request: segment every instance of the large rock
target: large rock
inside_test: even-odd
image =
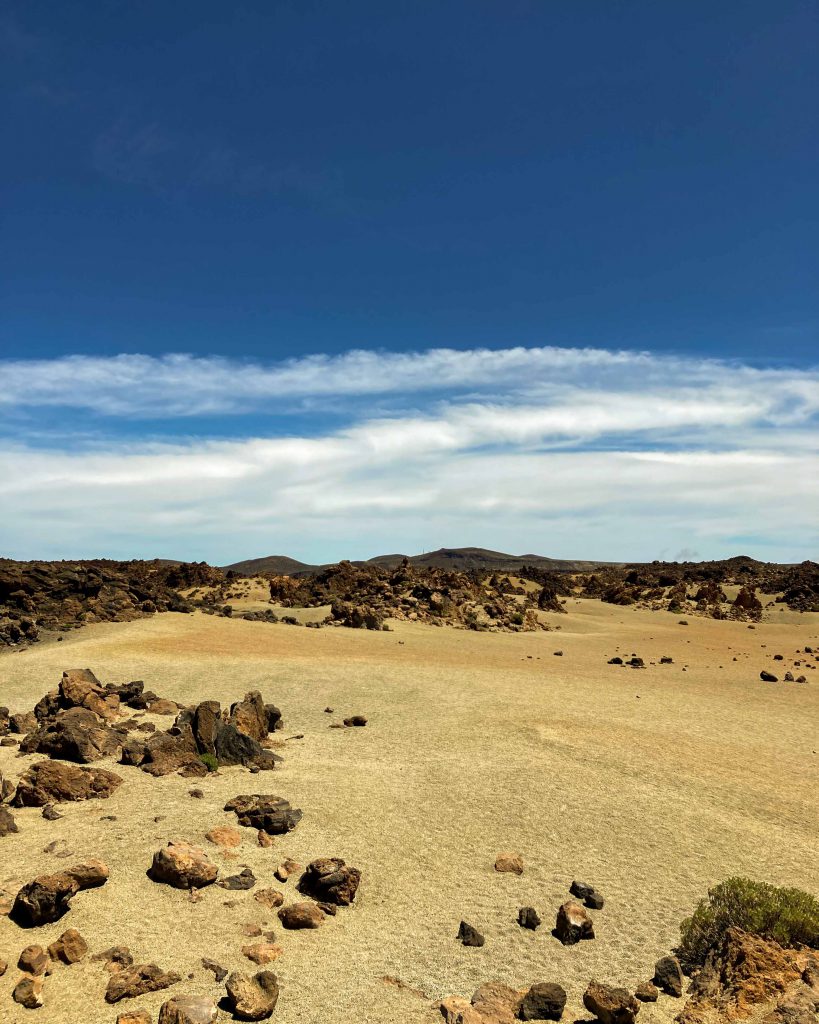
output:
[[[205,753],[216,756],[216,739],[218,731],[222,724],[221,717],[221,707],[218,701],[203,701],[194,709],[191,723],[194,737],[200,753]]]
[[[217,1019],[217,1008],[213,1000],[205,996],[184,995],[174,997],[163,1004],[159,1013],[158,1024],[210,1024]]]
[[[309,864],[301,878],[298,887],[299,891],[314,898],[319,901],[331,903],[341,906],[348,906],[353,902],[360,882],[361,874],[360,870],[346,865],[344,860],[337,858],[319,858]]]
[[[267,737],[269,728],[268,714],[261,694],[257,691],[251,691],[245,695],[242,701],[234,703],[231,707],[229,721],[237,730],[249,736],[259,742]]]
[[[31,806],[40,807],[52,803],[85,800],[94,798],[107,799],[122,783],[122,778],[111,771],[99,768],[76,767],[70,764],[49,760],[32,765],[18,782],[13,804],[18,807]]]
[[[560,1021],[566,1004],[567,993],[560,985],[553,983],[535,983],[530,988],[521,1002],[518,1014],[521,1020],[547,1020]]]
[[[180,889],[201,888],[216,881],[218,869],[208,858],[202,849],[186,842],[172,842],[154,854],[152,865],[148,873],[153,881],[167,884]]]
[[[48,950],[51,960],[59,960],[70,965],[78,962],[84,958],[88,951],[87,942],[77,929],[71,928],[61,934],[58,939],[49,945]]]
[[[655,973],[652,981],[659,989],[668,995],[675,997],[681,997],[683,993],[684,978],[679,960],[673,956],[665,956],[657,961],[655,967]]]
[[[633,1024],[640,1007],[639,1001],[625,988],[615,987],[592,981],[589,985],[583,997],[584,1006],[603,1024]]]
[[[126,967],[111,975],[106,989],[105,1000],[109,1003],[114,1003],[124,998],[134,998],[148,993],[165,989],[177,983],[181,980],[180,976],[173,972],[164,972],[156,964],[142,964]]]
[[[27,1009],[37,1009],[43,1005],[43,995],[44,977],[24,976],[16,985],[12,992],[12,997],[15,1002]]]
[[[235,811],[240,825],[257,829],[271,835],[285,834],[295,828],[302,816],[302,810],[291,807],[289,801],[275,795],[252,794],[236,796],[225,804],[224,811]]]
[[[234,1016],[239,1020],[254,1021],[266,1019],[271,1016],[278,1000],[279,990],[276,975],[269,971],[261,971],[254,975],[235,972],[229,976],[226,983],[227,997]]]
[[[272,770],[282,757],[262,747],[260,743],[250,736],[240,731],[235,725],[228,723],[222,723],[216,737],[216,755],[220,764],[226,766],[241,765],[258,768],[262,770]]]
[[[9,917],[22,927],[33,927],[57,921],[68,911],[70,899],[80,891],[100,886],[107,881],[109,874],[107,866],[102,861],[94,860],[73,866],[65,871],[39,876],[19,890],[16,896]]]
[[[512,873],[520,876],[524,870],[524,866],[522,858],[518,853],[510,851],[498,853],[495,862],[495,871],[501,873]]]
[[[85,707],[106,721],[111,722],[119,717],[120,698],[116,693],[108,692],[88,668],[64,671],[58,688],[63,707]]]
[[[0,806],[0,838],[19,832],[17,824],[12,814],[6,807]]]
[[[582,940],[593,939],[594,935],[593,921],[587,911],[578,903],[574,901],[568,901],[559,908],[556,921],[555,932],[556,937],[565,945],[572,945]]]
[[[27,736],[19,748],[24,753],[42,753],[54,758],[85,764],[104,758],[120,759],[123,742],[123,733],[108,727],[100,717],[86,707],[73,707],[61,712],[55,717],[42,723],[38,729]]]

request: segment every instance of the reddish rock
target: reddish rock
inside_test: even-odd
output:
[[[185,842],[172,842],[155,853],[149,875],[153,881],[164,883],[179,889],[201,888],[216,881],[218,869],[208,858],[202,849]]]
[[[583,997],[584,1006],[603,1024],[633,1024],[640,1007],[639,1003],[631,993],[624,988],[615,987],[592,981],[589,985]]]
[[[512,873],[520,876],[524,870],[524,866],[522,858],[518,853],[512,851],[499,853],[496,858],[494,867],[496,872],[503,873]]]
[[[52,960],[61,960],[68,965],[78,962],[84,958],[88,951],[88,944],[78,930],[71,928],[62,933],[57,940],[49,945],[48,951]]]
[[[41,807],[54,803],[85,800],[95,798],[106,799],[122,784],[122,778],[113,772],[100,768],[79,767],[68,763],[46,760],[31,766],[19,780],[13,804],[18,807],[30,806]]]
[[[106,989],[105,1000],[109,1003],[114,1003],[124,998],[134,998],[152,992],[167,988],[181,980],[178,974],[171,972],[164,972],[157,966],[153,964],[143,964],[126,967],[111,976]]]
[[[43,977],[24,976],[16,985],[11,993],[14,1001],[27,1009],[35,1009],[43,1006],[43,989],[44,981]]]
[[[18,968],[22,971],[29,974],[38,976],[44,974],[50,963],[49,957],[44,948],[39,945],[31,945],[24,948],[21,953],[18,960]]]
[[[239,1020],[254,1021],[266,1019],[271,1016],[278,1000],[279,990],[276,975],[269,971],[263,971],[251,976],[238,972],[231,974],[226,983],[227,997],[234,1016]]]
[[[287,929],[293,930],[300,929],[312,929],[317,928],[325,921],[325,914],[315,903],[303,902],[282,907],[278,912],[278,916],[283,926]]]
[[[22,927],[32,927],[56,921],[67,912],[71,898],[84,889],[101,886],[108,879],[108,868],[100,861],[91,861],[71,867],[63,872],[39,876],[18,891],[9,917]]]

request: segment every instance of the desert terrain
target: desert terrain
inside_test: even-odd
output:
[[[9,898],[34,877],[95,856],[111,869],[107,885],[75,896],[64,919],[30,931],[0,915],[0,958],[10,965],[0,984],[0,1019],[7,1023],[112,1024],[124,1009],[156,1010],[174,992],[224,995],[203,957],[232,970],[257,970],[241,953],[254,926],[273,934],[283,953],[272,965],[282,988],[273,1020],[294,1022],[412,1024],[442,1020],[435,1002],[495,978],[521,989],[536,981],[558,981],[568,992],[565,1020],[588,1019],[581,998],[590,978],[635,988],[679,939],[679,923],[713,884],[735,874],[819,892],[819,661],[804,683],[760,681],[763,668],[783,676],[807,645],[819,652],[819,615],[776,607],[758,623],[689,617],[571,598],[564,614],[542,615],[552,632],[473,632],[399,620],[387,631],[305,628],[202,614],[163,614],[127,622],[101,622],[0,656],[0,702],[14,712],[29,711],[69,668],[90,668],[103,683],[135,680],[184,706],[212,698],[228,705],[253,689],[282,710],[284,725],[273,742],[284,759],[275,771],[252,774],[245,767],[226,767],[203,778],[152,777],[136,767],[99,760],[125,780],[109,799],[60,804],[60,820],[46,821],[36,806],[13,810],[20,832],[0,839],[0,886]],[[146,877],[154,853],[170,840],[186,840],[203,847],[224,876],[251,867],[261,888],[279,888],[287,903],[298,899],[294,878],[279,884],[272,872],[286,857],[305,865],[318,857],[339,857],[362,871],[356,900],[314,930],[284,931],[276,915],[247,892],[206,886],[196,899]],[[183,977],[175,987],[109,1006],[103,1000],[108,974],[90,955],[71,967],[56,966],[45,983],[43,1008],[28,1011],[11,1000],[20,949],[31,942],[49,944],[69,926],[80,930],[93,953],[126,944],[137,962],[154,963]],[[276,793],[304,812],[298,827],[263,849],[248,828],[239,847],[228,851],[204,839],[209,828],[237,823],[223,804],[242,793]],[[550,933],[573,878],[590,882],[606,897],[603,909],[593,912],[596,939],[565,947]],[[41,757],[0,746],[0,773],[13,781]],[[681,1001],[663,996],[640,1008],[641,1022],[671,1021]],[[517,851],[526,865],[521,876],[493,870],[500,851]],[[483,948],[467,948],[455,939],[462,918],[486,935]],[[544,924],[534,932],[518,926],[517,910],[535,906]],[[329,728],[353,713],[367,715],[366,728]],[[608,664],[610,657],[642,657],[644,669]],[[301,621],[323,618],[326,608],[295,613]],[[248,591],[247,607],[261,606],[264,595]],[[164,730],[173,720],[146,714]]]

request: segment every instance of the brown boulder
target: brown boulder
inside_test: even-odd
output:
[[[284,901],[284,897],[282,893],[274,889],[268,888],[257,891],[254,895],[254,899],[269,909],[274,909],[280,907]]]
[[[102,719],[92,711],[84,707],[71,707],[43,723],[26,737],[20,747],[22,753],[42,753],[54,758],[85,764],[104,758],[118,759],[122,753],[123,733],[108,727]]]
[[[208,858],[202,849],[185,842],[176,842],[170,841],[167,846],[154,854],[152,865],[148,873],[153,881],[166,884],[179,889],[201,888],[216,881],[218,869]]]
[[[344,860],[337,858],[319,858],[309,864],[301,878],[298,887],[299,891],[322,902],[327,902],[342,906],[348,906],[353,902],[360,882],[361,874],[360,870],[346,865]]]
[[[61,762],[48,760],[32,765],[19,780],[13,804],[18,807],[30,806],[41,807],[51,803],[85,800],[95,798],[106,799],[122,784],[122,778],[107,769],[79,767]]]
[[[679,960],[673,956],[665,956],[657,961],[655,968],[655,973],[652,981],[659,989],[668,995],[675,997],[681,997],[683,993],[684,978]]]
[[[43,990],[44,980],[42,976],[34,977],[25,975],[16,985],[12,992],[13,1000],[27,1009],[35,1009],[43,1006]]]
[[[88,668],[64,671],[59,686],[59,693],[63,707],[84,707],[93,712],[105,721],[113,721],[119,717],[120,698],[117,694],[106,691]]]
[[[642,1002],[657,1002],[659,995],[659,989],[651,982],[642,982],[635,990],[635,997]]]
[[[158,1024],[210,1024],[217,1019],[217,1008],[213,1000],[205,996],[188,996],[176,996],[162,1004],[159,1014]]]
[[[269,724],[268,714],[261,694],[257,691],[251,691],[245,695],[242,701],[234,703],[231,707],[229,721],[237,730],[259,742],[267,737]]]
[[[16,896],[9,917],[22,927],[32,927],[56,921],[67,912],[71,898],[79,891],[103,885],[108,877],[108,868],[100,861],[90,861],[72,867],[62,872],[38,876],[31,882],[21,888]]]
[[[513,873],[520,876],[524,870],[524,865],[521,856],[515,852],[502,852],[497,855],[494,866],[496,872],[503,873]]]
[[[318,928],[325,921],[325,913],[314,903],[302,902],[283,907],[278,911],[278,916],[283,926],[289,930]]]
[[[151,964],[141,964],[124,968],[110,977],[106,990],[105,999],[107,1003],[114,1003],[124,998],[134,998],[152,992],[164,989],[181,981],[180,976],[175,973],[162,971],[158,966]]]
[[[279,991],[276,975],[269,971],[262,971],[252,976],[238,972],[231,973],[226,983],[227,997],[234,1016],[239,1020],[256,1021],[270,1017],[277,1003]]]
[[[17,966],[22,971],[29,974],[37,976],[41,975],[45,973],[50,964],[50,959],[44,948],[40,945],[30,945],[23,949],[19,957]]]
[[[77,929],[71,928],[62,933],[57,940],[49,945],[48,951],[52,960],[61,960],[68,965],[81,961],[88,952],[88,944]]]
[[[578,903],[574,901],[568,901],[559,908],[556,921],[555,932],[556,937],[565,945],[575,944],[580,941],[594,938],[593,922],[587,911]]]
[[[279,958],[283,952],[282,946],[272,942],[260,942],[243,946],[242,951],[243,955],[256,964],[262,966],[272,962]]]
[[[603,1024],[633,1024],[641,1005],[630,992],[624,988],[615,987],[592,981],[589,985],[583,997],[584,1006]]]
[[[13,815],[6,807],[0,806],[0,838],[13,834],[19,833],[19,829]]]

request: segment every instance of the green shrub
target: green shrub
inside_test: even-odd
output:
[[[199,756],[200,761],[204,764],[209,772],[213,772],[217,770],[219,766],[218,760],[215,755],[209,753],[200,754]]]
[[[684,968],[689,970],[703,964],[708,951],[729,927],[734,926],[750,933],[773,940],[786,947],[804,945],[819,949],[819,902],[807,892],[794,888],[783,888],[741,877],[733,877],[710,889],[707,899],[701,900],[691,917],[681,923],[681,943],[676,952]]]

